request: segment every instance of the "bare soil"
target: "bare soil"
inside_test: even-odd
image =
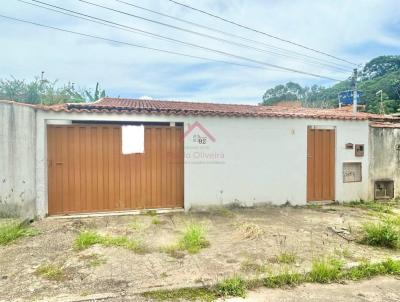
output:
[[[0,246],[0,301],[49,301],[54,298],[67,296],[84,297],[94,294],[111,293],[122,298],[135,295],[144,291],[206,285],[215,283],[222,278],[236,274],[249,277],[281,271],[286,268],[295,271],[303,271],[310,268],[312,260],[319,257],[333,256],[342,258],[349,263],[362,260],[383,260],[389,257],[400,257],[400,251],[370,247],[346,240],[331,230],[343,229],[349,232],[346,236],[349,240],[356,238],[358,230],[363,222],[376,219],[369,211],[341,206],[326,206],[313,208],[299,207],[273,207],[266,206],[227,211],[216,209],[202,213],[173,213],[156,215],[160,224],[152,224],[153,217],[148,215],[128,216],[113,216],[66,219],[53,219],[49,218],[34,222],[33,226],[42,231],[39,236],[22,238],[7,246]],[[140,254],[119,247],[107,247],[96,245],[82,251],[74,250],[74,241],[79,232],[87,229],[93,229],[100,233],[116,236],[123,235],[142,241],[148,251]],[[163,247],[177,243],[186,226],[193,222],[204,225],[210,246],[195,254],[181,252],[171,255],[161,251]],[[43,264],[58,265],[64,269],[65,275],[60,281],[49,281],[35,274],[36,269]],[[278,262],[276,257],[283,252],[293,253],[296,257],[295,264],[283,264]]]

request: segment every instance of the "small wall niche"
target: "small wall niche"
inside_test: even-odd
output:
[[[374,196],[375,200],[388,199],[393,199],[394,197],[394,181],[392,180],[379,180],[375,181],[375,192]]]
[[[362,181],[362,166],[361,162],[346,162],[344,163],[343,164],[343,183],[360,182]]]

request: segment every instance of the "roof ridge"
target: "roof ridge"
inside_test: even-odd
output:
[[[255,107],[259,107],[259,104],[239,104],[212,102],[201,101],[183,100],[160,99],[147,99],[127,98],[122,98],[104,97],[106,98],[102,98],[95,102],[99,102],[101,100],[122,100],[126,101],[151,102],[163,102],[178,103],[199,104],[211,104],[215,105],[234,106],[244,106]]]

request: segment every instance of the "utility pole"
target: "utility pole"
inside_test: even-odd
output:
[[[356,114],[357,112],[357,100],[358,96],[357,89],[357,82],[358,72],[356,67],[353,71],[353,114]]]
[[[44,75],[45,71],[41,71],[41,75],[40,86],[40,91],[42,95],[43,84],[44,82]],[[41,94],[40,100],[40,104],[43,105],[43,98]]]
[[[383,92],[382,90],[378,90],[380,91],[376,92],[376,95],[380,94],[380,112],[381,114],[385,114],[384,110],[383,101]]]

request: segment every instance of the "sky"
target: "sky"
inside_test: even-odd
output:
[[[57,79],[60,84],[71,82],[81,88],[93,88],[98,81],[109,97],[144,98],[249,104],[261,103],[264,91],[279,84],[291,81],[306,85],[334,85],[337,81],[282,70],[268,65],[271,64],[340,80],[348,78],[354,65],[325,56],[222,21],[178,5],[168,0],[127,0],[123,1],[234,35],[234,37],[168,18],[130,6],[117,0],[86,0],[115,10],[109,10],[76,0],[40,0],[44,2],[118,24],[118,29],[50,11],[15,0],[1,0],[0,14],[41,24],[109,39],[101,40],[58,31],[10,20],[0,17],[0,79],[13,77],[29,81],[44,71],[47,78]],[[181,2],[263,32],[319,50],[361,65],[380,55],[400,54],[400,14],[398,0],[296,0],[178,0]],[[205,59],[181,56],[127,45],[132,44],[187,54]],[[133,28],[192,44],[191,46],[147,35],[132,29]],[[142,17],[192,31],[188,32],[137,18],[131,15]],[[115,43],[108,40],[120,41],[128,44]],[[225,55],[220,52],[230,53],[234,56]],[[31,0],[23,0],[30,3],[36,3]]]

